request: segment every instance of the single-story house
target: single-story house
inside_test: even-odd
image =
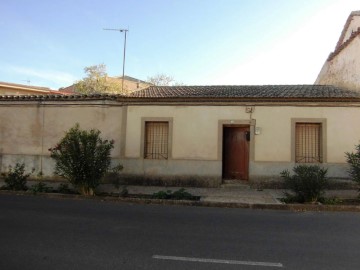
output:
[[[53,147],[64,135],[66,131],[77,123],[84,129],[98,128],[104,138],[116,140],[112,155],[114,162],[120,162],[124,167],[123,175],[131,182],[136,183],[147,181],[158,183],[194,185],[217,186],[227,179],[235,179],[247,181],[262,181],[278,179],[281,170],[290,169],[297,164],[320,164],[329,169],[328,173],[331,178],[348,178],[345,152],[354,150],[354,146],[360,142],[360,93],[327,85],[269,85],[265,86],[153,86],[133,93],[129,96],[117,95],[78,95],[0,96],[0,162],[2,170],[18,161],[24,162],[29,169],[34,168],[48,178],[52,177],[54,164],[49,155],[48,148]]]

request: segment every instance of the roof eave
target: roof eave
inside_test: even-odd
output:
[[[295,102],[300,102],[315,103],[324,102],[328,103],[331,102],[335,103],[342,102],[360,102],[360,98],[348,97],[324,98],[325,97],[318,98],[320,97],[274,97],[270,98],[266,97],[212,97],[124,97],[124,101],[125,100],[129,102],[152,103],[170,103],[174,102],[179,103],[184,103],[193,102],[193,103],[200,102],[217,103],[221,103],[228,102],[226,103],[247,102],[259,103],[268,102],[280,103],[284,102],[286,103]]]

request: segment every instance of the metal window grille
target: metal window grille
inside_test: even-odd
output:
[[[296,139],[295,152],[295,162],[300,163],[321,163],[323,159],[322,152],[322,127],[320,123],[296,123],[296,136],[295,141]]]
[[[144,159],[168,159],[168,145],[169,123],[167,122],[145,122],[145,140]]]

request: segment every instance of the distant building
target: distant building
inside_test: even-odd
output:
[[[141,90],[148,87],[152,85],[152,84],[145,81],[141,80],[128,76],[124,76],[124,88],[128,89],[129,92],[133,92],[139,90]],[[118,77],[114,77],[115,79],[122,80],[122,76]]]
[[[45,87],[34,86],[19,84],[4,82],[0,82],[0,95],[46,95],[53,94],[51,95],[58,94],[62,94],[60,95],[66,94],[61,91],[53,90],[49,88]]]
[[[124,76],[124,89],[126,89],[129,93],[149,87],[151,84],[145,81],[128,76]],[[75,84],[72,84],[74,85],[58,89],[62,92],[63,92],[71,94],[77,93],[75,91]],[[116,77],[111,77],[110,76],[106,77],[107,82],[108,81],[112,81],[120,83],[122,82],[122,76]]]
[[[360,91],[360,11],[353,11],[349,16],[344,27],[334,51],[329,56],[322,68],[314,84],[332,85],[345,88],[352,90]]]

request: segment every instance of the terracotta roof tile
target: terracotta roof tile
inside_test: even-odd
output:
[[[21,100],[26,101],[30,100],[37,101],[57,101],[64,100],[62,101],[69,100],[67,101],[76,100],[115,100],[118,98],[125,97],[124,95],[118,94],[100,94],[82,95],[60,94],[49,94],[47,95],[4,95],[0,96],[0,101],[12,101]]]
[[[210,98],[273,98],[271,99],[295,98],[360,98],[360,93],[343,89],[329,85],[241,85],[237,86],[231,85],[233,86],[151,86],[145,89],[134,92],[129,97],[154,98],[191,98]]]
[[[318,102],[336,102],[345,100],[350,101],[360,102],[360,92],[352,91],[329,85],[248,85],[228,86],[151,86],[145,89],[134,92],[128,96],[119,94],[64,95],[59,94],[41,95],[36,95],[0,96],[0,101],[84,101],[107,100],[115,100],[125,102],[150,102],[164,100],[180,100],[184,102],[200,100],[213,102],[222,101],[242,101],[246,100],[259,101],[285,102],[291,100],[295,101]]]

